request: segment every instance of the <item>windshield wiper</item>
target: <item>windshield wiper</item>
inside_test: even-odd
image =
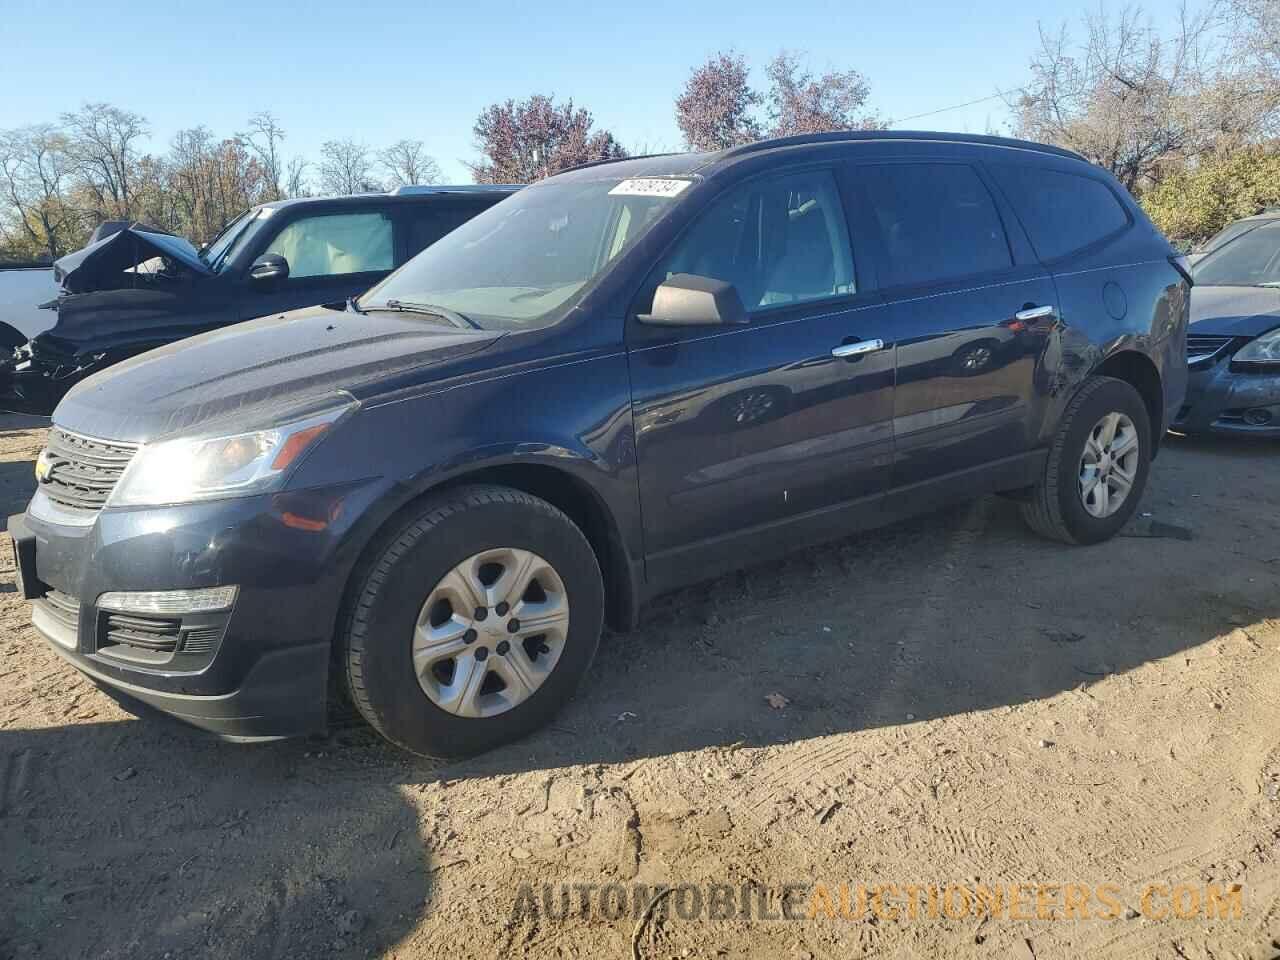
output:
[[[459,327],[475,329],[483,329],[480,325],[462,313],[437,305],[390,299],[381,304],[363,306],[364,311],[386,310],[396,312],[402,312],[439,317]]]

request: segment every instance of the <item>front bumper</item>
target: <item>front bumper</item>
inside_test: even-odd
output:
[[[1185,401],[1170,425],[1177,432],[1191,434],[1213,434],[1280,438],[1280,370],[1239,371],[1231,368],[1230,355],[1237,347],[1233,345],[1215,358],[1198,364],[1190,370]]]
[[[346,582],[362,541],[354,533],[376,492],[368,482],[330,488],[164,508],[103,509],[86,524],[52,523],[37,502],[7,522],[19,557],[21,586],[33,602],[33,625],[60,656],[99,683],[206,730],[232,739],[267,739],[321,731],[326,724],[332,639]],[[195,589],[235,584],[240,590],[230,611],[142,622],[99,609],[96,601],[104,592]],[[169,653],[146,648],[155,642],[157,622],[170,629]]]

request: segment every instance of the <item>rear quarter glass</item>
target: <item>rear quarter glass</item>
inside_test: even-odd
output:
[[[1110,186],[1099,178],[1028,164],[1015,165],[995,163],[986,166],[1014,207],[1039,258],[1043,261],[1057,260],[1118,235],[1131,225],[1132,217]]]

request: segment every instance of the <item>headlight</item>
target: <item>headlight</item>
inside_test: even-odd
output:
[[[1258,337],[1250,342],[1233,356],[1233,362],[1256,363],[1280,363],[1280,328],[1276,328]]]
[[[351,407],[345,406],[312,417],[269,429],[217,437],[183,438],[141,445],[108,500],[110,506],[162,505],[253,494],[270,489],[282,482],[285,472]]]

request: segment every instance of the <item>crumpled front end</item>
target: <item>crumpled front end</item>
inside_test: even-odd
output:
[[[189,242],[133,224],[121,228],[54,262],[54,276],[63,292],[40,307],[57,311],[53,327],[28,341],[14,328],[0,329],[0,410],[48,416],[71,386],[103,367],[173,338],[169,333],[148,336],[147,329],[173,327],[175,317],[188,313],[179,302],[192,281],[211,273]],[[204,318],[197,314],[192,319],[197,333]]]
[[[0,361],[0,410],[45,416],[50,415],[63,395],[76,383],[105,364],[105,353],[79,353],[71,342],[44,333],[17,347]]]

